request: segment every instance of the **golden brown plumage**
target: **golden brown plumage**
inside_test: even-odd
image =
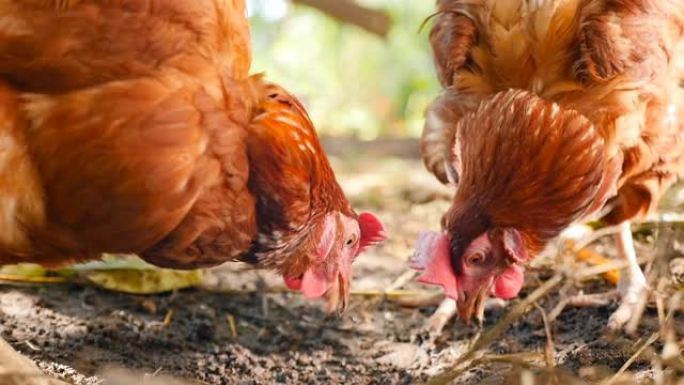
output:
[[[655,0],[440,0],[430,38],[439,78],[446,91],[429,108],[421,147],[425,164],[442,182],[451,181],[458,186],[453,205],[443,220],[448,242],[424,236],[413,264],[428,271],[423,281],[439,284],[454,280],[428,268],[433,258],[449,258],[459,289],[449,289],[459,298],[462,314],[468,316],[492,284],[507,297],[519,291],[523,277],[514,267],[524,260],[535,256],[548,242],[575,221],[599,213],[605,222],[619,224],[651,211],[665,190],[684,172],[684,113],[680,83],[684,1]],[[508,291],[496,279],[503,274],[508,276]],[[502,230],[509,238],[495,235]]]
[[[162,1],[152,0],[42,0],[24,1],[0,0],[0,172],[0,263],[31,261],[52,265],[95,258],[102,252],[136,253],[157,265],[181,268],[215,265],[230,260],[244,260],[257,266],[278,269],[292,288],[300,288],[309,296],[320,296],[338,284],[346,299],[351,261],[364,247],[384,239],[381,223],[371,214],[356,215],[342,193],[304,108],[292,95],[258,75],[250,76],[250,38],[243,0]],[[299,133],[308,135],[304,141],[294,139]]]

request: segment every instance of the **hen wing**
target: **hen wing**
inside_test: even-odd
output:
[[[634,131],[634,123],[627,118],[606,127],[614,131],[607,133],[622,149],[624,160],[621,170],[618,195],[609,202],[605,220],[610,223],[618,223],[647,213],[653,209],[664,192],[684,172],[684,130],[682,104],[682,92],[679,86],[682,75],[680,68],[682,60],[682,33],[684,29],[684,1],[646,0],[635,0],[619,2],[600,0],[591,0],[583,3],[578,40],[580,58],[575,69],[577,78],[590,87],[609,83],[615,79],[626,79],[641,88],[638,98],[638,109],[644,110],[638,131]]]
[[[0,75],[16,88],[32,92],[55,93],[102,84],[114,80],[122,80],[151,76],[167,68],[195,74],[212,68],[197,64],[209,60],[220,64],[225,74],[237,79],[246,77],[250,65],[249,30],[245,12],[244,0],[202,0],[196,1],[160,0],[72,0],[24,1],[0,0]]]
[[[439,79],[444,88],[448,88],[453,84],[456,71],[467,63],[469,51],[477,38],[477,30],[469,7],[475,2],[466,0],[438,0],[438,11],[434,16],[434,23],[430,33],[430,42],[433,54],[433,58]],[[466,95],[446,94],[432,103],[428,110],[426,121],[421,138],[421,152],[425,166],[443,183],[458,182],[459,164],[458,156],[454,151],[455,125],[468,108],[473,106],[474,101],[468,101]]]
[[[242,227],[244,232],[255,231],[249,219],[251,197],[246,189],[247,165],[243,128],[231,121],[223,109],[223,104],[212,98],[201,86],[180,84],[169,78],[167,83],[149,78],[108,84],[59,96],[38,94],[25,95],[23,108],[31,125],[27,132],[27,141],[47,196],[47,225],[38,233],[42,244],[53,245],[57,250],[45,250],[46,254],[68,252],[76,255],[102,251],[119,252],[142,252],[155,245],[173,231],[174,240],[165,242],[163,249],[188,247],[187,238],[178,234],[181,223],[197,211],[209,211],[210,202],[205,202],[208,192],[221,187],[227,203],[244,203],[240,217],[229,215],[220,219],[220,224],[209,222],[202,230],[213,230],[217,227],[227,228],[226,232]],[[189,238],[194,241],[198,233]]]
[[[24,133],[25,127],[20,108],[20,101],[15,91],[0,81],[0,231],[0,264],[22,260],[31,254],[31,242],[30,235],[27,231],[27,227],[40,226],[44,221],[44,197],[42,187],[35,168],[31,160]]]
[[[578,64],[577,76],[590,81],[604,81],[620,76],[627,76],[633,79],[652,80],[667,72],[674,53],[676,42],[681,34],[684,11],[684,3],[680,0],[671,1],[665,0],[630,0],[626,1],[592,0],[585,0],[581,7],[578,41],[581,58]]]

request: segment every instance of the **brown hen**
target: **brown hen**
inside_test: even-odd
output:
[[[608,323],[611,328],[620,328],[629,318],[640,295],[647,285],[638,263],[628,222],[651,211],[667,188],[681,175],[684,164],[684,111],[679,83],[682,76],[680,61],[684,23],[684,1],[653,0],[509,0],[440,0],[430,38],[439,78],[445,90],[429,109],[422,139],[424,164],[443,182],[456,185],[453,204],[443,219],[443,232],[424,234],[411,263],[424,272],[420,281],[443,286],[448,297],[433,319],[437,329],[457,311],[467,320],[475,313],[481,320],[484,301],[490,294],[503,299],[515,297],[523,285],[523,263],[534,257],[553,239],[575,222],[596,215],[609,224],[619,224],[621,229],[616,238],[619,255],[630,263],[618,287],[623,301]]]
[[[333,308],[347,304],[352,260],[366,247],[385,238],[381,222],[371,214],[356,214],[340,189],[308,115],[296,98],[258,75],[249,77],[250,39],[244,0],[116,0],[24,1],[0,0],[0,221],[0,263],[37,262],[51,266],[97,258],[102,252],[135,253],[150,262],[165,267],[192,268],[239,260],[280,272],[290,288],[301,289],[307,297],[329,296]]]

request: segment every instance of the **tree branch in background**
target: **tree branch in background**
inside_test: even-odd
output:
[[[291,0],[295,3],[305,5],[319,10],[331,16],[339,21],[355,25],[369,32],[384,38],[387,36],[391,23],[389,15],[385,12],[365,7],[358,4],[351,0]]]

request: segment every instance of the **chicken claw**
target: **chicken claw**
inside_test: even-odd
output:
[[[428,333],[428,339],[432,342],[435,338],[441,334],[446,325],[457,313],[457,304],[455,300],[446,296],[440,304],[436,311],[429,318],[423,328],[423,332]]]
[[[629,222],[626,222],[620,225],[620,230],[615,238],[618,256],[627,260],[628,266],[623,274],[620,274],[620,279],[618,283],[618,291],[621,298],[621,302],[618,308],[611,316],[608,322],[608,328],[613,331],[621,329],[634,317],[639,317],[641,305],[645,299],[649,291],[646,279],[638,263]]]
[[[449,297],[444,298],[434,313],[430,316],[421,330],[420,335],[427,335],[425,343],[429,344],[433,344],[436,338],[441,335],[445,327],[451,319],[457,316],[458,312],[458,305],[457,301]],[[482,327],[484,319],[484,311],[503,308],[508,302],[497,298],[488,298],[480,303],[476,312],[477,326]]]

